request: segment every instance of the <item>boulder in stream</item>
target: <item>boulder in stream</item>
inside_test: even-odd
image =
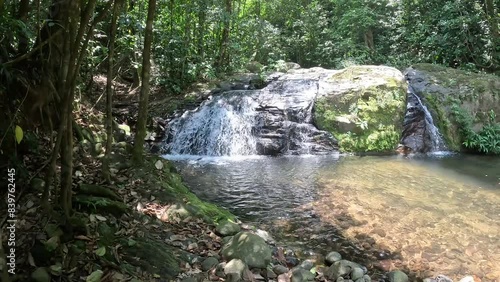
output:
[[[402,129],[402,123],[406,110],[407,85],[402,73],[395,68],[383,66],[352,66],[331,74],[320,81],[319,91],[313,111],[315,125],[321,130],[325,130],[333,134],[339,141],[341,151],[366,152],[384,152],[393,151],[399,142]]]

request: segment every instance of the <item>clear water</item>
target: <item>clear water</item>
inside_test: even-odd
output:
[[[368,267],[373,278],[378,279],[387,271],[398,268],[407,271],[412,279],[428,277],[444,274],[458,281],[464,275],[475,275],[483,281],[500,281],[500,158],[441,154],[432,156],[407,158],[393,156],[384,157],[310,156],[292,156],[276,158],[260,157],[225,157],[165,156],[175,160],[181,173],[193,192],[201,198],[218,204],[227,208],[244,220],[271,232],[278,243],[292,248],[301,256],[320,260],[328,251],[338,251],[346,258],[362,263]]]

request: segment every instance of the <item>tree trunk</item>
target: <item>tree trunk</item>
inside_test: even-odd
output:
[[[225,8],[224,23],[222,33],[222,35],[219,46],[219,54],[216,63],[216,68],[219,72],[229,64],[228,45],[229,45],[230,31],[231,18],[232,8],[232,4],[231,0],[225,0]]]
[[[495,6],[493,2],[493,0],[486,0],[486,6],[488,22],[490,27],[490,33],[492,45],[492,63],[494,64],[493,68],[497,68],[500,63],[500,59],[498,50],[500,42],[499,43],[500,36],[498,26],[498,11],[495,11]]]
[[[27,24],[28,15],[30,10],[30,5],[29,0],[21,0],[19,9],[18,14],[18,19],[22,21],[25,24]],[[28,47],[29,39],[24,32],[19,32],[18,37],[19,39],[17,51],[18,55],[20,55],[24,54],[28,52]]]
[[[133,160],[135,164],[142,164],[143,160],[144,143],[144,139],[146,135],[146,126],[148,114],[149,87],[150,83],[150,66],[151,48],[153,35],[153,31],[152,29],[156,6],[156,0],[149,0],[145,34],[143,55],[142,74],[142,82],[139,105],[139,111],[137,123],[136,134],[134,139]]]
[[[374,38],[372,29],[368,29],[364,34],[364,39],[366,47],[372,52],[374,51]]]
[[[105,180],[109,183],[111,180],[109,168],[110,160],[110,156],[113,138],[113,121],[112,110],[113,82],[113,78],[114,74],[113,70],[114,64],[114,51],[115,40],[117,28],[117,19],[119,11],[120,1],[118,0],[114,0],[113,13],[111,21],[111,27],[108,48],[108,67],[107,74],[106,97],[106,137],[105,156],[102,163],[102,172]]]

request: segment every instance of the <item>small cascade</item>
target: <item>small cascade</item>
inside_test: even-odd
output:
[[[166,148],[168,152],[172,154],[193,155],[209,155],[213,156],[232,155],[249,155],[256,154],[256,141],[252,132],[255,124],[256,112],[254,109],[257,105],[255,101],[248,95],[250,91],[234,91],[218,96],[205,102],[199,109],[185,112],[181,117],[174,120],[169,124],[168,138]]]
[[[417,94],[414,91],[410,83],[408,90],[408,99],[407,110],[404,121],[403,127],[404,127],[401,140],[401,144],[411,148],[411,152],[422,153],[437,152],[446,150],[446,146],[442,136],[434,123],[433,117],[428,109]]]
[[[171,121],[168,126],[164,148],[164,152],[169,154],[192,155],[224,156],[247,155],[318,154],[325,154],[336,150],[337,142],[331,134],[317,129],[312,123],[312,107],[318,91],[318,80],[309,78],[299,79],[275,80],[262,90],[229,90],[205,102],[197,109],[185,112],[182,116]]]

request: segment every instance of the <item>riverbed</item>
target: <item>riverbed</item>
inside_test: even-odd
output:
[[[500,158],[468,155],[437,154],[430,156],[414,157],[388,156],[346,156],[335,154],[324,156],[300,156],[266,157],[259,156],[229,157],[165,156],[174,161],[185,181],[194,193],[203,199],[227,208],[245,222],[270,232],[279,244],[292,249],[301,257],[321,262],[324,255],[330,251],[339,251],[345,258],[367,265],[374,280],[382,277],[385,272],[399,268],[414,277],[425,278],[443,274],[457,280],[466,275],[475,275],[483,281],[500,281]]]

